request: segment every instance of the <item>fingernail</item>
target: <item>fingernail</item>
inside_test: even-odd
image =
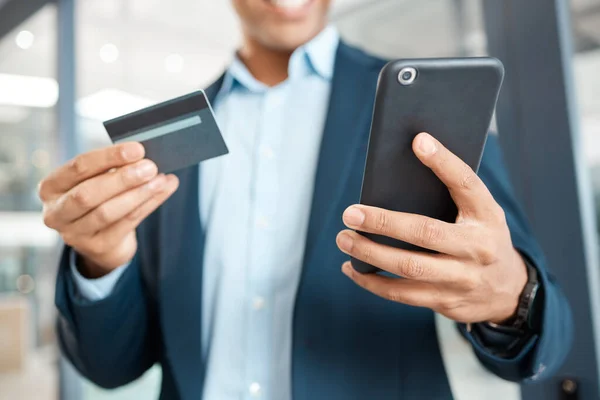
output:
[[[175,186],[178,182],[178,177],[172,174],[168,174],[166,178],[167,178],[169,185]]]
[[[134,161],[139,159],[144,156],[144,151],[143,146],[136,142],[132,142],[124,145],[121,150],[121,153],[124,159],[128,161]]]
[[[149,160],[145,160],[140,163],[136,165],[129,168],[127,172],[130,176],[137,178],[147,178],[152,176],[156,173],[156,169],[154,163]]]
[[[156,174],[156,168],[153,162],[152,162],[148,160],[143,161],[138,167],[138,175],[143,178],[147,178],[152,176]]]
[[[163,189],[165,185],[166,182],[165,175],[161,174],[155,178],[148,183],[147,186],[149,190],[153,192],[157,192]]]
[[[343,213],[343,219],[344,223],[348,226],[361,226],[365,219],[365,215],[359,208],[355,207],[350,207]]]
[[[344,233],[343,233],[339,235],[338,240],[338,244],[341,250],[350,253],[353,247],[353,240],[348,234]]]
[[[345,262],[342,266],[342,271],[346,276],[351,277],[351,267],[350,262]]]
[[[436,143],[430,135],[426,133],[421,133],[419,139],[419,144],[418,146],[420,151],[425,155],[430,155],[435,153],[437,149]]]

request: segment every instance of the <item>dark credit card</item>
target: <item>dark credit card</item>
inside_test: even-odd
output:
[[[201,90],[116,118],[103,123],[113,143],[136,141],[142,143],[146,151],[146,156],[157,164],[159,172],[167,173],[196,164],[208,159],[227,154],[228,150],[215,119],[212,109],[203,91]]]

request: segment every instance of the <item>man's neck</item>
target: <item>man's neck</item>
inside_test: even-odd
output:
[[[245,38],[243,47],[239,50],[238,55],[241,60],[245,65],[254,78],[268,86],[275,86],[288,78],[288,66],[292,51],[279,51],[267,48],[251,38]]]

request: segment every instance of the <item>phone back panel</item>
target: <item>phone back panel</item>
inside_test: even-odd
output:
[[[392,61],[383,68],[379,76],[360,203],[392,210],[424,215],[448,222],[455,222],[457,210],[447,188],[434,174],[417,159],[412,150],[412,141],[418,133],[427,131],[474,170],[478,169],[504,74],[502,63],[495,58],[466,58],[462,59],[420,59]],[[379,243],[412,250],[425,250],[409,244],[385,237],[360,232],[365,236]],[[407,66],[417,69],[417,78],[410,86],[404,86],[398,82],[398,73]],[[358,272],[373,272],[378,269],[353,258],[352,264]]]

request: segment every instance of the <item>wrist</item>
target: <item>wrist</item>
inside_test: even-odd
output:
[[[75,255],[75,264],[79,272],[84,278],[89,279],[97,279],[102,277],[110,273],[114,268],[108,267],[94,261],[88,257],[77,253]]]
[[[515,262],[517,266],[515,269],[513,291],[512,289],[509,301],[504,303],[506,307],[499,311],[497,315],[487,321],[496,325],[512,325],[512,322],[516,319],[522,294],[526,287],[528,282],[528,270],[527,265],[518,251],[514,249],[515,257]]]

